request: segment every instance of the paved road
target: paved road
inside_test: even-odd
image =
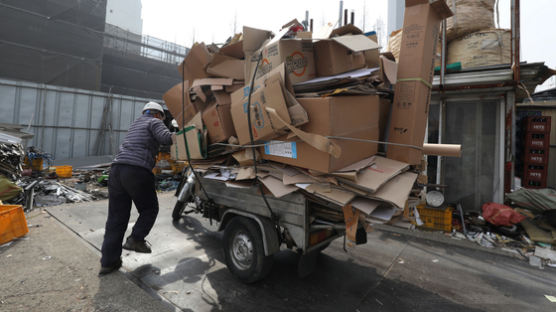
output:
[[[221,250],[221,237],[207,221],[195,215],[173,224],[170,216],[174,201],[172,194],[159,195],[161,210],[154,228],[148,239],[153,244],[153,254],[147,255],[125,252],[123,270],[131,280],[153,290],[162,298],[185,311],[443,311],[556,311],[556,304],[548,301],[543,295],[556,295],[556,269],[538,270],[519,260],[468,249],[414,239],[399,235],[377,231],[369,234],[369,244],[343,252],[341,240],[337,240],[319,256],[315,273],[303,279],[296,277],[297,255],[287,251],[275,255],[273,270],[267,279],[254,285],[245,285],[237,281],[225,267]],[[106,200],[97,202],[51,207],[47,211],[98,249],[101,245],[107,206]],[[130,226],[136,217],[134,213]]]

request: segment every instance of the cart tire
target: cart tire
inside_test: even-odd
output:
[[[177,221],[181,218],[187,204],[188,203],[184,202],[176,201],[172,214],[172,217],[173,221]]]
[[[265,257],[262,235],[260,229],[254,221],[243,217],[234,217],[228,224],[224,231],[223,247],[225,255],[226,265],[231,272],[244,283],[253,283],[262,279],[268,275],[272,266],[273,259],[272,255]]]

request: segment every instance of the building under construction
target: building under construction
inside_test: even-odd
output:
[[[0,77],[90,90],[153,98],[161,98],[161,94],[180,79],[174,65],[188,52],[185,47],[151,37],[145,37],[106,23],[107,0],[46,0],[42,1],[22,0],[1,0],[0,5]]]

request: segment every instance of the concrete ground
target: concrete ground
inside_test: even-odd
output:
[[[99,262],[99,252],[45,212],[35,211],[28,215],[29,233],[24,237],[0,247],[0,311],[145,311],[174,311],[174,307],[137,286],[125,274],[120,272],[101,278],[97,277]]]
[[[44,226],[32,228],[27,240],[20,240],[10,246],[0,248],[0,291],[0,311],[34,310],[37,306],[46,311],[70,310],[113,311],[140,310],[161,311],[174,308],[186,311],[503,311],[556,311],[556,304],[548,301],[544,295],[556,296],[556,270],[548,268],[541,270],[529,266],[526,262],[490,253],[417,239],[394,233],[376,231],[368,235],[369,243],[343,252],[342,240],[337,240],[319,256],[314,274],[302,279],[297,276],[297,255],[287,251],[275,255],[273,270],[266,279],[253,285],[245,285],[236,280],[225,267],[221,248],[221,234],[214,232],[215,226],[197,215],[190,216],[175,224],[171,222],[171,210],[175,200],[171,193],[159,195],[161,209],[156,224],[148,238],[153,246],[153,254],[147,255],[124,251],[123,258],[124,264],[120,272],[100,279],[96,277],[107,207],[106,201],[68,205],[48,208],[49,213],[76,234],[71,234],[52,219],[41,215],[28,221],[42,220]],[[133,214],[130,226],[137,217]]]

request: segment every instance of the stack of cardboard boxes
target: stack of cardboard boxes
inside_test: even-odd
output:
[[[179,68],[184,80],[164,94],[164,101],[182,130],[180,134],[186,137],[191,159],[204,161],[196,167],[210,177],[233,183],[259,179],[276,198],[295,191],[312,193],[341,207],[351,204],[373,222],[387,222],[392,216],[400,215],[414,186],[418,174],[409,171],[412,165],[420,164],[429,101],[434,51],[440,20],[451,14],[444,1],[406,0],[406,18],[401,60],[398,68],[390,55],[379,55],[377,42],[353,25],[309,33],[294,19],[274,35],[269,31],[247,27],[222,48],[195,44]],[[250,150],[240,147],[256,145],[260,164],[259,176],[254,176]],[[379,140],[401,143],[414,147],[387,146],[387,158],[377,156]],[[184,142],[181,136],[173,150],[173,158],[187,160]],[[222,166],[228,154],[233,154],[235,166]]]

